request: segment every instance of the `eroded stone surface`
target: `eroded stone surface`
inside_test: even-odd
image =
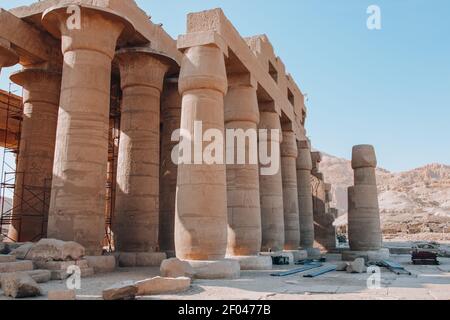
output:
[[[154,278],[148,279],[136,282],[135,284],[138,290],[137,292],[137,296],[144,296],[165,294],[172,293],[179,293],[188,290],[191,284],[191,279],[187,277],[171,278],[156,277]]]
[[[41,290],[38,284],[34,281],[32,277],[24,273],[12,273],[2,277],[2,288],[5,295],[14,298],[24,298],[33,297],[41,295]]]

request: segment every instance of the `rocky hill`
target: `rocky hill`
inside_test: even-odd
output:
[[[431,164],[424,167],[405,172],[393,173],[383,169],[377,169],[377,176],[382,223],[385,236],[400,234],[417,236],[419,234],[435,234],[432,239],[440,238],[450,239],[450,166],[441,164]],[[353,184],[353,173],[350,161],[324,154],[324,158],[320,167],[325,176],[326,181],[333,184],[334,205],[345,215],[338,220],[340,224],[346,224],[347,200],[347,187]]]

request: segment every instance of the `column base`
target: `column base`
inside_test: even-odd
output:
[[[342,254],[342,260],[345,261],[353,261],[358,258],[363,258],[368,262],[377,262],[382,260],[386,260],[390,258],[390,253],[389,249],[388,249],[383,248],[379,250],[357,251],[344,251]]]
[[[211,280],[230,279],[232,280],[240,278],[240,265],[238,261],[229,259],[223,259],[225,260],[211,261],[205,261],[183,260],[191,265],[195,272],[195,279]]]
[[[234,260],[238,262],[239,262],[241,271],[242,270],[252,271],[259,270],[272,270],[273,265],[272,262],[272,258],[268,256],[228,256],[227,259]]]
[[[306,248],[305,250],[307,251],[308,259],[314,259],[312,260],[320,259],[322,256],[322,254],[320,250],[316,248]]]
[[[158,252],[139,252],[131,253],[125,252],[116,253],[116,258],[118,262],[118,266],[123,268],[128,267],[160,267],[162,261],[167,259],[166,253]]]

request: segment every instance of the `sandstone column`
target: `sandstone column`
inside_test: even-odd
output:
[[[224,261],[227,247],[227,207],[226,166],[222,158],[219,163],[206,163],[203,159],[201,152],[193,145],[191,163],[180,163],[178,169],[177,194],[175,225],[175,242],[177,258],[189,261],[196,269],[211,271],[205,277],[225,278],[239,276],[239,266],[237,262]],[[181,129],[185,130],[182,138],[203,141],[202,137],[195,137],[194,130],[196,122],[201,122],[203,132],[195,132],[201,136],[206,130],[211,129],[224,133],[224,96],[228,89],[223,47],[211,42],[203,44],[191,44],[187,46],[182,61],[179,82],[179,89],[182,99]],[[224,264],[223,271],[212,269],[211,264]],[[211,144],[204,142],[203,149]],[[225,148],[219,142],[219,148]]]
[[[361,145],[353,147],[352,164],[354,171],[354,179],[355,185],[348,190],[349,203],[348,222],[348,228],[350,249],[354,252],[345,256],[352,259],[349,255],[361,255],[371,260],[370,254],[379,257],[380,255],[386,257],[387,252],[381,250],[382,246],[382,237],[379,208],[377,187],[375,170],[377,165],[376,155],[373,146],[367,145]],[[367,254],[360,253],[365,251]]]
[[[48,237],[75,241],[85,246],[88,255],[101,254],[105,223],[104,219],[108,153],[108,140],[110,96],[111,62],[114,55],[117,40],[124,28],[124,24],[118,17],[96,10],[82,9],[81,29],[68,29],[66,23],[67,16],[66,9],[62,8],[43,13],[43,21],[46,28],[56,36],[61,36],[62,50],[64,57],[59,115],[58,120],[51,202],[49,216]]]
[[[314,247],[314,225],[313,204],[311,180],[312,161],[309,141],[303,140],[297,143],[298,147],[297,170],[298,195],[299,209],[299,219],[301,239],[301,248],[307,250],[309,257],[316,258],[320,253]]]
[[[37,241],[46,236],[48,213],[48,208],[52,178],[59,101],[61,85],[61,75],[41,69],[35,69],[29,68],[16,73],[10,77],[13,82],[23,87],[23,119],[21,127],[20,149],[18,154],[13,209],[13,219],[8,236],[15,241],[24,242]]]
[[[178,143],[171,141],[172,135],[174,131],[180,128],[181,114],[181,97],[178,91],[178,78],[166,79],[161,100],[162,133],[161,142],[161,160],[160,183],[160,210],[159,237],[160,249],[171,257],[175,256],[175,249],[174,234],[177,176],[178,171],[177,164],[172,161],[172,152]]]
[[[9,67],[14,65],[18,63],[19,62],[19,58],[17,54],[11,47],[9,42],[1,38],[0,39],[0,75],[1,73],[1,69],[5,67]]]
[[[160,148],[160,97],[166,72],[169,68],[167,64],[144,48],[121,49],[117,54],[120,68],[122,94],[121,127],[117,173],[117,188],[114,223],[116,250],[121,253],[155,253],[154,264],[159,266],[165,255],[159,254],[158,234],[159,230],[159,192]],[[160,255],[161,261],[156,260],[156,255]]]
[[[283,141],[281,145],[281,164],[283,188],[284,226],[285,224],[285,241],[284,250],[298,250],[300,246],[300,233],[299,216],[298,193],[298,189],[296,168],[296,164],[298,153],[297,144],[295,134],[292,130],[283,130]]]
[[[262,228],[262,251],[269,252],[278,252],[284,250],[285,238],[284,213],[283,200],[283,190],[281,170],[281,165],[276,174],[272,175],[260,175],[260,192],[261,206]],[[270,111],[262,110],[261,115],[259,129],[268,130],[267,140],[260,139],[260,144],[266,144],[269,152],[272,152],[271,147],[272,141],[276,144],[280,145],[282,141],[282,135],[280,117],[276,112]],[[271,130],[278,130],[280,134],[272,137]],[[281,158],[276,160],[281,162]]]
[[[251,79],[250,74],[236,74],[229,77],[229,86],[228,93],[225,98],[225,128],[236,133],[233,141],[227,140],[227,153],[234,153],[233,164],[227,163],[228,228],[228,256],[238,260],[243,270],[267,269],[272,267],[271,257],[257,257],[261,249],[262,234],[261,227],[261,215],[259,185],[258,147],[257,130],[259,119],[259,113],[256,89],[257,83]],[[238,159],[238,153],[245,154],[245,159]]]

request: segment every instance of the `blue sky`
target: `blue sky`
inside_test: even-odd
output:
[[[184,33],[187,13],[218,7],[223,8],[226,14],[243,36],[266,33],[276,50],[301,88],[309,97],[308,133],[316,148],[339,157],[350,158],[352,145],[364,143],[374,144],[377,150],[380,166],[393,171],[409,170],[433,162],[450,164],[450,2],[446,0],[306,0],[172,0],[158,1],[138,0],[138,4],[173,36]],[[367,8],[371,4],[379,5],[382,15],[382,31],[369,31],[366,26]],[[29,0],[2,0],[0,6],[7,8],[33,3]],[[2,73],[0,85],[3,89],[7,87],[7,71]]]

